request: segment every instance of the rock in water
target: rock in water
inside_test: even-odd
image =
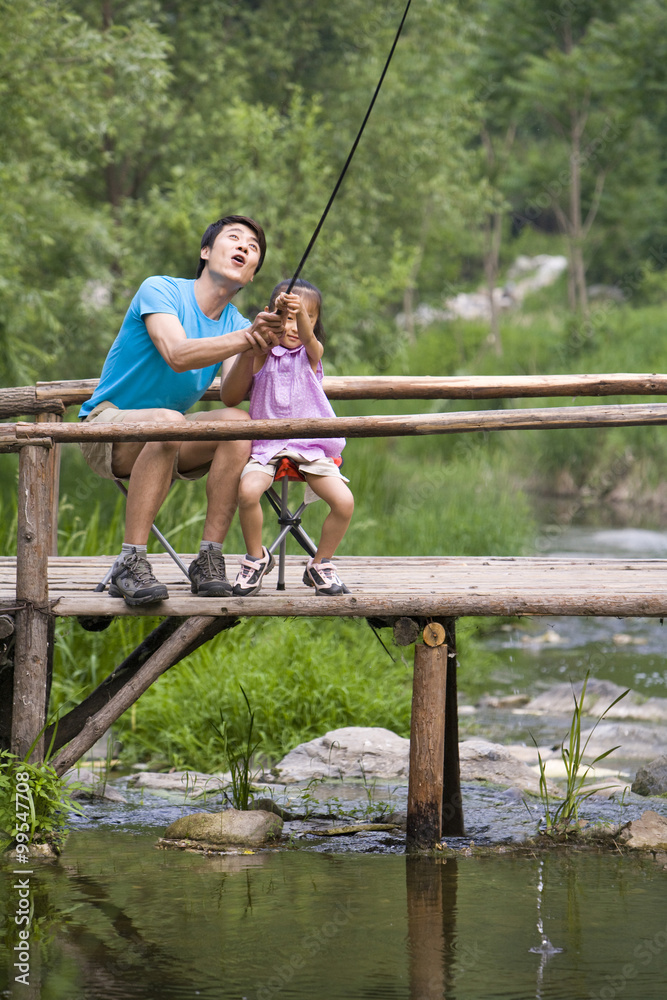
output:
[[[507,747],[478,738],[474,738],[459,743],[460,771],[462,781],[486,781],[493,784],[516,787],[535,795],[539,795],[539,775],[537,771],[515,757]],[[557,789],[550,781],[548,787],[551,794],[557,794]]]
[[[642,768],[637,771],[636,776],[631,788],[634,793],[645,796],[660,795],[667,794],[667,755],[661,755]]]
[[[409,765],[409,740],[381,727],[343,727],[296,747],[271,770],[279,782],[291,783],[313,779],[374,778],[407,778]]]
[[[276,839],[282,832],[283,820],[273,813],[260,810],[246,811],[230,809],[215,813],[194,813],[178,819],[165,830],[164,838],[171,840],[190,840],[218,846],[240,845],[259,846]]]
[[[667,850],[667,820],[653,811],[648,811],[643,813],[639,820],[633,821],[628,824],[620,831],[619,839],[632,849],[654,849]]]

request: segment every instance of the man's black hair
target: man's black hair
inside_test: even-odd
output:
[[[207,247],[211,248],[220,232],[226,225],[235,224],[242,224],[255,232],[260,251],[259,261],[254,273],[258,273],[263,263],[266,251],[266,240],[263,228],[255,221],[249,217],[237,215],[228,215],[209,225],[203,235],[201,241],[201,249]],[[204,268],[206,260],[200,257],[195,278],[200,278]]]

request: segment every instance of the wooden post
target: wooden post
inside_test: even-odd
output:
[[[445,725],[445,712],[447,661],[447,647],[444,643],[445,629],[433,622],[424,629],[425,644],[415,646],[411,726],[406,849],[409,853],[432,848],[441,840]],[[434,639],[438,644],[428,645]]]
[[[51,530],[48,542],[48,555],[58,556],[58,526],[60,471],[61,445],[56,443],[49,452],[47,475],[49,491],[49,502],[51,510]],[[62,415],[54,412],[39,413],[36,417],[36,423],[51,422],[62,422]]]
[[[442,829],[442,837],[464,837],[464,823],[460,777],[457,688],[457,672],[455,618],[447,618],[442,620],[445,629],[448,654],[448,666],[446,678],[445,733],[443,772]]]
[[[46,721],[49,658],[48,557],[51,538],[51,512],[49,488],[49,448],[28,446],[21,448],[19,459],[16,597],[18,607],[15,622],[14,678],[11,750],[20,757],[24,757],[44,726]],[[43,734],[35,746],[31,759],[43,760]]]

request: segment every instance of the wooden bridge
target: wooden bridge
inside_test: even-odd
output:
[[[169,586],[170,599],[148,609],[134,608],[95,589],[116,556],[63,558],[57,555],[56,536],[60,444],[88,440],[141,440],[413,435],[515,429],[667,424],[667,403],[649,403],[479,410],[405,416],[352,417],[313,421],[196,422],[183,427],[136,424],[85,425],[62,420],[68,408],[88,398],[97,384],[93,380],[0,390],[0,418],[35,417],[0,424],[0,451],[19,452],[18,557],[0,556],[0,641],[13,639],[13,670],[0,671],[0,742],[23,756],[37,738],[36,757],[44,756],[44,744],[54,736],[52,764],[60,774],[72,766],[158,676],[221,631],[247,616],[359,617],[393,629],[397,643],[406,645],[423,636],[415,648],[408,819],[408,848],[430,847],[442,836],[464,834],[459,777],[456,684],[455,619],[462,616],[571,615],[667,617],[667,562],[660,560],[547,558],[337,557],[337,564],[352,593],[332,598],[314,596],[300,585],[305,557],[287,556],[285,591],[271,592],[270,576],[261,595],[250,598],[201,598],[191,594],[188,582],[167,555],[150,556],[159,578]],[[483,378],[325,378],[325,389],[331,399],[469,399],[667,394],[667,375],[604,375]],[[58,616],[103,618],[126,614],[164,617],[152,634],[92,693],[40,738],[47,716],[54,619]],[[205,398],[218,398],[215,384]]]

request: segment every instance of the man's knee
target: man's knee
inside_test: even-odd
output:
[[[191,415],[190,419],[207,421],[222,420],[224,421],[229,420],[250,420],[249,414],[243,410],[235,408],[219,408],[209,411],[201,411]]]
[[[186,423],[186,416],[178,411],[165,408],[156,408],[151,411],[151,415],[147,422],[164,423],[172,423],[176,424],[181,423]]]
[[[250,419],[249,414],[243,410],[235,408],[229,408],[219,411],[222,419],[246,421]]]

